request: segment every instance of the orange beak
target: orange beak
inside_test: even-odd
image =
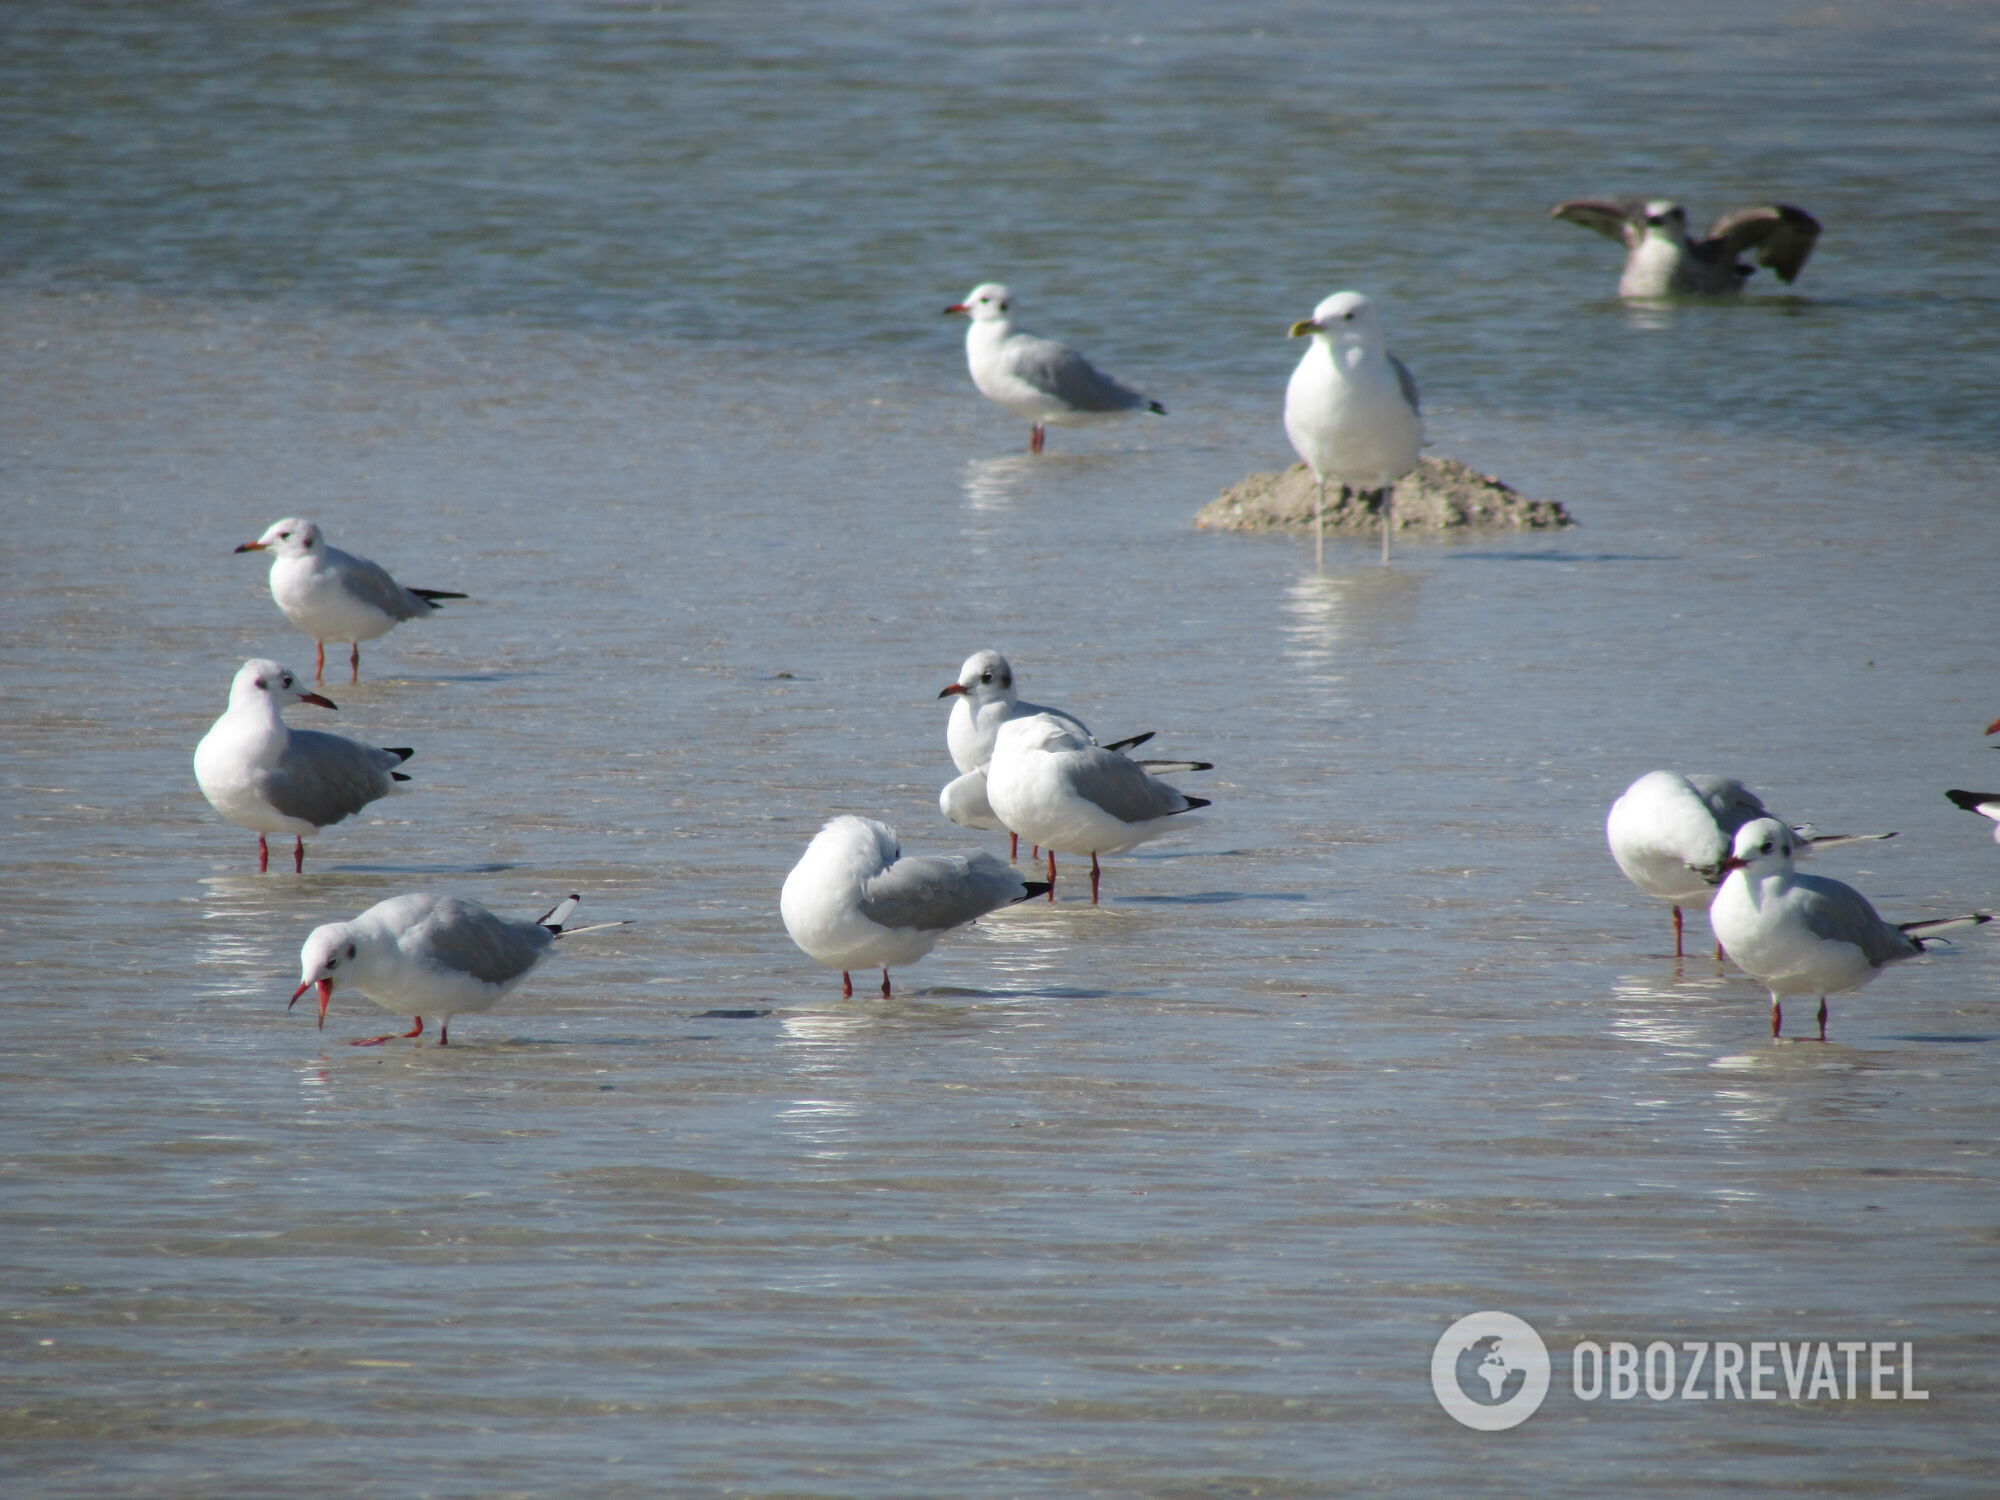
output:
[[[966,694],[967,689],[961,684],[955,682],[945,688],[937,695],[940,699],[949,696]]]
[[[308,980],[302,983],[293,994],[287,1008],[291,1009],[307,990],[317,985],[319,1002],[318,1009],[318,1021],[319,1029],[323,1030],[325,1015],[334,989],[333,982],[328,978],[321,978],[316,981]]]
[[[240,545],[233,549],[235,554],[266,549],[267,544],[260,541],[252,541]]]
[[[300,701],[337,711],[337,707],[332,701],[317,693],[307,692],[300,695]]]
[[[970,309],[966,303],[954,303],[943,309],[943,315],[961,314],[968,313]]]

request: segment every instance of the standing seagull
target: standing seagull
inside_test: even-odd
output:
[[[1723,862],[1725,878],[1710,908],[1711,923],[1731,959],[1765,986],[1772,996],[1772,1037],[1781,1036],[1783,995],[1819,995],[1819,1039],[1826,1040],[1827,996],[1866,986],[1887,964],[1918,955],[1931,935],[1991,920],[1986,912],[1894,925],[1885,922],[1861,893],[1836,880],[1797,873],[1793,864],[1798,845],[1795,833],[1778,819],[1762,817],[1738,829],[1731,854]]]
[[[1606,839],[1617,866],[1642,892],[1672,904],[1676,958],[1683,955],[1683,907],[1709,908],[1737,831],[1749,821],[1771,816],[1759,797],[1735,779],[1711,775],[1684,776],[1657,770],[1640,777],[1613,803],[1606,821]],[[1851,842],[1887,839],[1894,834],[1813,837],[1798,829],[1792,831],[1801,851]]]
[[[1044,713],[1010,721],[1001,726],[987,771],[987,791],[992,808],[1006,826],[1048,850],[1049,900],[1054,901],[1055,852],[1092,855],[1092,904],[1099,900],[1099,854],[1122,852],[1168,831],[1177,815],[1209,804],[1208,800],[1186,796],[1113,748],[1097,746],[1056,716]]]
[[[1006,286],[985,282],[968,293],[964,301],[946,306],[944,314],[964,314],[970,317],[966,343],[969,368],[977,390],[1007,411],[1032,423],[1030,453],[1042,453],[1047,425],[1079,426],[1140,409],[1164,415],[1165,406],[1099,371],[1072,347],[1015,329],[1010,316],[1010,297]]]
[[[298,517],[275,521],[258,540],[236,546],[235,553],[268,550],[274,554],[269,581],[274,600],[291,623],[317,640],[316,680],[324,680],[324,647],[328,640],[352,642],[351,681],[358,682],[359,643],[381,636],[402,621],[426,617],[436,611],[438,600],[467,598],[463,593],[405,588],[378,564],[328,545],[316,523]]]
[[[302,872],[303,836],[345,819],[410,779],[395,768],[414,754],[410,748],[374,748],[335,734],[289,728],[280,718],[283,707],[303,701],[332,710],[337,706],[321,695],[298,689],[295,674],[274,660],[252,658],[233,678],[227,709],[197,745],[192,762],[201,793],[224,818],[259,834],[259,873],[268,870],[267,833],[295,835],[295,871]]]
[[[843,972],[843,998],[853,996],[852,969],[881,968],[883,999],[892,997],[889,967],[910,964],[928,953],[945,933],[1001,907],[1023,901],[1048,889],[1044,884],[1025,881],[992,855],[902,857],[895,832],[877,820],[842,814],[826,822],[787,877],[781,893],[781,917],[792,940],[814,960]]]
[[[1387,351],[1373,304],[1359,292],[1341,291],[1320,302],[1311,318],[1291,325],[1290,337],[1311,336],[1311,343],[1288,382],[1283,421],[1292,446],[1314,474],[1318,488],[1315,528],[1315,567],[1322,567],[1326,487],[1330,478],[1345,487],[1376,492],[1382,524],[1382,561],[1389,562],[1394,482],[1417,465],[1422,438],[1419,391],[1409,369]]]
[[[1572,222],[1624,244],[1628,253],[1617,290],[1623,298],[1659,298],[1674,295],[1726,295],[1736,293],[1756,269],[1739,258],[1752,253],[1785,284],[1793,282],[1812,252],[1822,226],[1808,212],[1786,204],[1773,204],[1737,209],[1717,219],[1704,239],[1696,241],[1689,236],[1686,209],[1671,200],[1585,200],[1568,200],[1553,206],[1550,216]]]
[[[426,1014],[439,1021],[439,1046],[448,1045],[448,1021],[454,1014],[487,1012],[522,980],[559,937],[626,924],[617,922],[577,928],[564,926],[581,900],[573,894],[535,922],[501,917],[474,900],[418,893],[385,899],[352,920],[318,926],[301,947],[302,979],[289,1004],[317,985],[320,1029],[334,989],[347,983],[387,1010],[413,1016],[412,1030],[356,1040],[351,1045],[365,1046],[422,1034]]]

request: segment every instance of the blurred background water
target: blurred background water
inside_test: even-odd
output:
[[[1624,884],[1601,847],[1604,807],[1652,767],[1739,773],[1790,817],[1902,836],[1822,861],[1900,919],[1994,904],[1994,845],[1939,793],[1990,777],[1996,396],[1995,14],[1980,5],[1519,5],[54,4],[0,11],[0,270],[6,737],[4,1471],[40,1495],[1199,1495],[1981,1492],[1995,1419],[1992,1063],[2000,966],[1980,933],[1834,1003],[1830,1045],[1770,1045],[1761,990],[1712,957],[1670,958],[1666,914]],[[1198,827],[1107,864],[1107,902],[1008,911],[903,974],[896,1004],[843,1003],[777,923],[777,886],[825,815],[880,815],[921,851],[981,843],[939,819],[945,682],[984,645],[1009,652],[1030,695],[1219,768],[1187,784],[1217,804]],[[254,840],[201,803],[187,761],[244,656],[310,659],[235,546],[287,513],[463,604],[369,646],[334,727],[417,750],[411,792],[313,840],[304,877],[254,875]],[[1321,578],[1298,540],[1197,533],[1192,512],[1246,470],[1280,467],[1287,325],[1341,285],[1370,291],[1424,387],[1433,447],[1571,507],[1565,534],[1411,540],[1385,573],[1368,538],[1336,544]],[[580,940],[449,1048],[348,1049],[383,1017],[343,994],[323,1036],[281,1006],[311,926],[426,887],[529,915],[569,890],[632,927]],[[1928,1404],[1584,1405],[1564,1392],[1564,1351],[1582,1338],[1913,1339]],[[1800,282],[1724,306],[1622,307],[1614,246],[1544,217],[1559,197],[1678,195],[1696,218],[1781,197],[1828,226]],[[1024,447],[1027,433],[971,392],[947,303],[984,278],[1173,413]],[[1452,1318],[1490,1306],[1528,1317],[1559,1354],[1549,1405],[1505,1438],[1458,1429],[1428,1390],[1430,1347]]]

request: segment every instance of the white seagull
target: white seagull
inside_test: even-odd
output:
[[[1822,227],[1808,212],[1786,204],[1768,204],[1734,210],[1717,219],[1700,242],[1690,237],[1685,207],[1670,200],[1583,200],[1568,200],[1553,206],[1550,216],[1580,225],[1623,244],[1628,252],[1617,291],[1623,298],[1658,298],[1676,295],[1724,295],[1736,293],[1756,269],[1739,258],[1751,254],[1787,285],[1796,278],[1811,253]]]
[[[1996,842],[2000,842],[2000,793],[1980,793],[1963,790],[1948,790],[1945,794],[1953,804],[1966,811],[1981,815],[1995,822],[1993,833]]]
[[[1626,877],[1644,893],[1672,904],[1676,958],[1683,955],[1683,908],[1707,909],[1713,897],[1737,830],[1750,821],[1771,815],[1759,797],[1736,779],[1711,775],[1686,776],[1657,770],[1638,778],[1612,805],[1606,821],[1606,838],[1613,858]],[[1792,830],[1802,852],[1847,843],[1891,838],[1895,834],[1814,836],[1808,830]]]
[[[947,725],[947,747],[961,775],[941,789],[939,806],[949,820],[967,828],[1010,831],[1010,859],[1018,855],[1018,837],[994,814],[986,793],[985,774],[1001,724],[1020,718],[1045,713],[1064,722],[1095,744],[1094,737],[1078,718],[1062,710],[1026,702],[1018,697],[1012,666],[1003,654],[991,649],[978,651],[964,661],[957,679],[939,692],[938,697],[954,699]],[[1154,772],[1212,770],[1211,762],[1142,760],[1137,763]],[[1154,730],[1113,742],[1108,748],[1122,752],[1152,740]]]
[[[1393,483],[1417,465],[1423,434],[1418,388],[1408,368],[1387,351],[1378,317],[1368,297],[1353,291],[1339,291],[1318,304],[1311,318],[1292,324],[1290,337],[1310,336],[1311,344],[1288,380],[1283,421],[1292,446],[1314,474],[1318,487],[1315,533],[1315,566],[1322,566],[1326,487],[1329,480],[1357,491],[1375,491],[1382,520],[1382,560],[1389,562]]]
[[[1918,955],[1931,935],[1990,921],[1990,914],[1980,913],[1893,925],[1883,920],[1863,895],[1839,881],[1796,872],[1793,862],[1799,846],[1793,830],[1776,818],[1758,818],[1736,832],[1732,853],[1722,862],[1726,874],[1710,908],[1711,923],[1730,958],[1770,990],[1772,1001],[1772,1035],[1781,1036],[1783,995],[1819,995],[1819,1039],[1826,1040],[1827,996],[1854,990],[1872,981],[1888,964]]]
[[[193,758],[194,773],[203,795],[223,818],[259,834],[259,872],[268,870],[267,834],[292,833],[295,838],[295,871],[302,871],[303,836],[344,820],[411,778],[394,769],[413,755],[411,748],[377,748],[334,734],[289,728],[280,717],[283,707],[302,701],[332,710],[337,706],[321,695],[298,688],[296,674],[276,661],[252,658],[239,669],[231,684],[228,708],[197,745]]]
[[[352,643],[351,680],[358,682],[359,643],[381,636],[402,621],[427,617],[436,611],[438,600],[467,598],[461,593],[404,587],[378,564],[328,545],[316,523],[302,518],[288,518],[273,523],[258,540],[237,546],[235,553],[270,550],[274,555],[268,583],[278,606],[292,624],[317,642],[316,679],[324,679],[324,645],[329,641]]]
[[[1170,830],[1174,817],[1210,802],[1185,795],[1112,747],[1099,747],[1055,715],[1043,713],[1009,721],[1001,726],[987,770],[987,798],[1004,825],[1048,850],[1049,900],[1054,901],[1055,853],[1090,854],[1092,861],[1092,903],[1098,902],[1100,874],[1098,855],[1122,852]]]
[[[812,959],[842,971],[844,998],[854,994],[850,971],[859,968],[881,968],[883,998],[892,997],[889,968],[911,963],[928,953],[945,933],[999,908],[1044,892],[1046,885],[1026,881],[988,852],[964,856],[902,856],[895,832],[877,820],[842,814],[827,821],[784,881],[780,913],[790,938]]]
[[[946,306],[944,313],[969,316],[966,346],[968,363],[977,390],[1011,414],[1032,422],[1030,453],[1042,453],[1047,425],[1080,426],[1128,412],[1143,410],[1165,415],[1165,406],[1100,371],[1070,346],[1016,329],[1010,315],[1011,297],[1005,286],[988,282],[975,287],[963,301]]]
[[[580,903],[574,893],[537,921],[500,917],[475,900],[418,893],[385,899],[350,921],[325,924],[311,932],[301,950],[302,979],[287,1008],[317,985],[319,1027],[323,1030],[327,1007],[336,987],[351,986],[385,1009],[414,1018],[411,1031],[355,1040],[352,1045],[365,1046],[422,1034],[425,1015],[438,1020],[439,1045],[448,1045],[448,1020],[456,1014],[486,1012],[514,988],[551,948],[557,938],[627,924],[616,922],[573,928],[565,925]]]

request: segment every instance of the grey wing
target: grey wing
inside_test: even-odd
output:
[[[1387,358],[1397,377],[1403,396],[1413,411],[1421,413],[1420,395],[1414,376],[1405,364],[1393,354],[1388,354]]]
[[[1796,875],[1795,880],[1799,912],[1809,929],[1823,940],[1851,942],[1860,948],[1871,964],[1877,966],[1919,952],[1919,944],[1883,920],[1863,895],[1842,883],[1808,875]]]
[[[1642,206],[1635,200],[1568,200],[1553,206],[1550,217],[1564,220],[1601,234],[1630,248],[1638,241],[1634,220],[1635,210]]]
[[[343,589],[365,603],[400,621],[431,614],[435,607],[400,584],[380,565],[370,560],[328,548],[327,563],[338,568]]]
[[[1023,879],[989,853],[972,856],[913,856],[903,858],[864,884],[859,908],[864,916],[885,928],[938,932],[967,923],[984,914],[1023,898],[1027,892]]]
[[[423,924],[419,936],[423,950],[439,965],[493,984],[506,984],[527,973],[552,944],[555,936],[538,924],[506,920],[483,908],[451,897],[439,902]]]
[[[390,751],[362,745],[342,736],[312,730],[292,730],[279,764],[266,774],[262,787],[266,799],[281,813],[324,827],[345,819],[392,790],[391,771],[402,759]]]
[[[1811,254],[1821,230],[1819,222],[1803,210],[1783,203],[1734,210],[1717,219],[1710,229],[1706,244],[1721,244],[1732,254],[1756,253],[1754,257],[1787,284],[1794,280]]]
[[[1771,815],[1759,798],[1738,780],[1710,775],[1692,775],[1686,778],[1707,805],[1725,836],[1725,852],[1729,837],[1745,824],[1758,818]]]
[[[1077,351],[1056,341],[1038,338],[1018,338],[1010,345],[1012,373],[1076,410],[1087,412],[1118,412],[1148,405],[1148,397],[1096,369]]]
[[[1071,726],[1088,741],[1095,738],[1080,719],[1064,710],[1017,700],[1014,711],[1009,715],[1010,719],[1023,718],[1044,713]]]
[[[1129,758],[1095,746],[1091,750],[1066,753],[1062,759],[1062,774],[1078,795],[1125,823],[1140,823],[1186,811],[1193,803],[1165,781],[1158,780]]]

